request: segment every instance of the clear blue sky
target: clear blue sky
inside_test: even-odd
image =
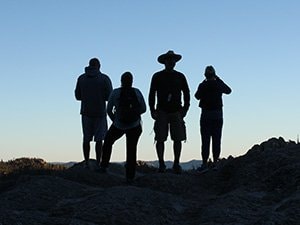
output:
[[[0,159],[8,160],[20,157],[38,157],[50,161],[79,161],[83,159],[81,147],[82,137],[79,110],[81,104],[74,99],[74,90],[77,77],[82,73],[90,58],[97,57],[101,60],[103,72],[111,76],[114,87],[118,87],[121,73],[131,71],[134,75],[134,85],[140,89],[147,101],[149,85],[153,73],[164,67],[156,61],[158,56],[170,49],[182,55],[182,59],[175,67],[186,75],[191,91],[191,106],[186,119],[188,139],[183,146],[181,161],[200,159],[200,143],[199,120],[200,110],[193,96],[199,83],[203,80],[203,72],[206,65],[214,65],[218,75],[233,89],[232,95],[224,96],[224,122],[221,157],[242,155],[255,144],[274,136],[281,136],[288,140],[295,140],[300,132],[299,86],[300,82],[300,33],[299,29],[300,13],[300,0],[257,0],[247,1],[235,0],[206,1],[202,0],[180,1],[165,0],[139,1],[63,0],[59,1],[19,0],[1,0],[0,5],[0,75],[0,100],[1,104],[0,117],[1,122],[0,135]],[[154,141],[153,122],[148,111],[143,116],[143,131],[138,148],[138,160],[156,160]],[[125,160],[124,138],[114,146],[112,160],[121,161]],[[173,155],[171,141],[167,141],[165,159],[173,160]],[[93,147],[90,156],[95,157]]]

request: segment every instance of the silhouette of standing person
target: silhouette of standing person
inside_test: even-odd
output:
[[[89,65],[85,69],[85,73],[79,76],[77,80],[75,91],[75,96],[77,100],[81,101],[81,108],[80,112],[82,120],[83,142],[83,153],[85,161],[85,167],[89,168],[90,143],[93,139],[96,143],[95,146],[97,166],[99,165],[102,152],[102,148],[103,140],[107,130],[106,103],[112,91],[112,84],[110,78],[106,75],[99,71],[101,66],[100,62],[97,58],[93,58],[89,60]]]
[[[202,157],[202,166],[198,169],[203,170],[208,169],[208,160],[209,156],[210,140],[212,140],[212,145],[213,161],[215,166],[219,158],[221,150],[221,141],[223,122],[223,109],[222,94],[231,94],[231,88],[226,84],[216,75],[215,70],[213,66],[207,66],[204,74],[205,80],[199,84],[198,88],[195,94],[195,98],[199,100],[199,106],[201,109],[200,125],[200,129],[202,144],[202,149],[201,153]]]
[[[159,56],[158,61],[159,63],[164,64],[165,68],[160,71],[155,73],[152,77],[149,94],[148,101],[151,112],[151,117],[155,120],[154,124],[154,128],[157,154],[159,162],[159,172],[165,172],[166,168],[164,160],[164,143],[167,139],[169,130],[170,131],[170,135],[173,142],[174,158],[173,169],[175,173],[181,173],[180,158],[182,145],[181,141],[186,140],[186,129],[184,120],[190,105],[190,92],[186,78],[184,74],[173,69],[177,63],[182,58],[180,54],[176,54],[171,50],[166,53]],[[184,102],[182,107],[182,93]]]
[[[137,151],[137,144],[140,136],[142,132],[141,119],[141,114],[146,113],[146,106],[144,98],[142,94],[139,89],[132,87],[133,79],[133,75],[129,72],[125,72],[121,77],[121,87],[114,89],[109,99],[107,106],[107,112],[110,118],[113,122],[108,131],[105,138],[103,146],[103,154],[101,164],[101,168],[102,172],[105,172],[107,167],[108,167],[112,151],[112,147],[115,142],[125,134],[126,136],[126,176],[127,182],[131,183],[135,176],[136,165]]]

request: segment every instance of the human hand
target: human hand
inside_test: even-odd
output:
[[[187,111],[186,110],[182,108],[180,111],[180,113],[183,119],[186,115],[187,113]]]
[[[221,80],[220,77],[219,78],[216,74],[215,77],[216,80]]]
[[[156,110],[152,110],[154,111],[151,111],[151,116],[153,120],[156,120],[157,118],[157,114],[158,114]]]

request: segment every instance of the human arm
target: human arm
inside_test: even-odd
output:
[[[139,110],[140,114],[142,114],[146,112],[146,104],[143,96],[139,89],[135,89],[139,103],[140,103],[140,107]]]
[[[115,115],[114,110],[115,102],[114,98],[115,100],[114,95],[115,95],[114,91],[112,92],[111,93],[108,99],[107,108],[107,113],[110,119],[113,121],[115,120]]]
[[[216,80],[219,82],[220,88],[222,92],[222,93],[226,94],[230,94],[232,91],[230,87],[222,80],[217,76],[216,75]]]
[[[81,99],[81,90],[80,86],[79,77],[76,84],[75,90],[74,93],[75,91],[75,96],[76,100],[80,101]]]
[[[184,77],[182,92],[183,90],[183,98],[184,102],[182,110],[182,116],[185,117],[190,106],[190,92],[186,78]]]
[[[154,75],[151,80],[150,88],[148,98],[148,104],[150,109],[151,115],[151,116],[155,121],[156,117],[155,102],[156,92],[156,88]]]
[[[113,89],[112,87],[112,83],[110,79],[107,75],[103,75],[105,79],[105,83],[103,84],[105,84],[104,89],[104,97],[107,102],[109,98],[109,97],[111,94]]]
[[[202,87],[202,83],[201,82],[198,86],[196,93],[195,92],[194,97],[198,100],[202,99],[201,98]]]

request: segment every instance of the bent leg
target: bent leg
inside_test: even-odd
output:
[[[112,124],[107,133],[105,137],[102,150],[102,154],[101,167],[105,168],[108,167],[112,151],[112,147],[115,141],[119,139],[124,133],[125,132],[117,128],[113,125]]]
[[[142,129],[140,125],[139,126],[128,130],[126,133],[126,178],[128,179],[132,179],[135,177],[137,149],[137,144],[140,136],[142,132]]]

